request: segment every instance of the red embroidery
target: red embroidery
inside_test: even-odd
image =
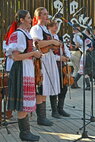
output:
[[[30,100],[32,101],[35,100],[35,95],[30,93],[30,94],[24,94],[24,101],[30,101]],[[28,95],[30,95],[28,96]],[[30,97],[29,97],[30,96]]]
[[[29,112],[36,110],[35,109],[35,104],[36,106],[35,102],[34,105],[32,105],[33,101],[34,103],[36,98],[35,85],[35,79],[32,77],[23,77],[23,93],[24,97],[23,95],[23,101],[24,101],[26,105],[23,106],[23,110]],[[31,107],[27,106],[27,104],[30,104]]]
[[[10,37],[9,42],[8,44],[13,43],[17,43],[17,33],[13,33]]]
[[[24,77],[23,80],[23,90],[25,94],[31,95],[32,93],[32,95],[35,94],[35,82],[33,77]]]
[[[31,108],[32,107],[23,107],[23,111],[28,112],[34,112],[36,109],[36,104],[35,106]]]
[[[50,35],[48,36],[47,34],[47,40],[50,40],[51,39]]]
[[[87,38],[85,42],[87,43],[85,44],[90,44],[92,42],[88,39]]]

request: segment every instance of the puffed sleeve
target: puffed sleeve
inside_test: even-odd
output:
[[[24,34],[20,31],[17,31],[13,33],[12,34],[10,37],[7,48],[6,47],[6,51],[8,55],[12,54],[13,51],[18,51],[22,53],[23,53],[26,48],[26,38]]]
[[[30,31],[31,37],[34,39],[43,40],[43,33],[41,28],[37,25],[35,26],[33,26]]]
[[[77,41],[82,47],[83,45],[83,40],[79,37],[81,36],[77,36]]]
[[[60,61],[60,55],[55,55],[55,57],[56,61]]]
[[[69,49],[68,48],[66,44],[64,44],[64,50],[65,54],[69,59],[71,56],[71,54]]]

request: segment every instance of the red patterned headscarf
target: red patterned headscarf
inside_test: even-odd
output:
[[[5,42],[6,40],[6,45],[8,45],[8,42],[11,34],[16,31],[17,27],[17,22],[15,20],[10,27],[8,32],[6,34],[4,38]]]

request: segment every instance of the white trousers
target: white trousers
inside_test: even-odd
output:
[[[79,70],[80,65],[81,53],[80,51],[71,51],[72,55],[71,53],[71,58],[70,58],[74,69],[73,76],[74,78],[76,74]]]

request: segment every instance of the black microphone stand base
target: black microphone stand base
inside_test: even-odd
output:
[[[6,117],[6,113],[7,99],[7,94],[5,84],[4,80],[5,81],[6,81],[5,78],[5,73],[7,73],[5,70],[5,65],[6,64],[2,65],[3,70],[2,71],[2,89],[1,93],[3,97],[4,103],[4,107],[3,105],[4,109],[3,107],[4,111],[4,113],[3,120],[1,120],[0,125],[0,126],[4,126],[6,129],[8,134],[11,134],[9,130],[8,129],[8,125],[11,124],[18,123],[16,122],[8,122],[7,118]],[[6,82],[6,84],[7,84],[7,83]]]
[[[91,122],[95,122],[95,117],[93,116],[91,116],[90,121]]]
[[[85,126],[89,125],[91,122],[95,122],[95,117],[91,116],[91,118],[89,119],[84,119],[87,120],[91,120],[89,122],[85,124]],[[83,125],[81,128],[78,129],[81,130],[85,127]],[[82,117],[82,119],[83,119],[83,118]],[[77,131],[77,133],[78,133],[78,132]]]
[[[4,126],[6,129],[8,134],[12,134],[11,133],[8,128],[8,127],[9,124],[13,124],[18,123],[17,121],[9,122],[6,120],[2,120],[1,124],[0,125],[0,126]]]
[[[91,137],[88,136],[87,131],[85,131],[81,134],[83,135],[78,139],[73,141],[74,142],[80,141],[82,139],[95,139],[95,138]]]
[[[11,134],[7,126],[8,126],[8,122],[6,121],[2,122],[1,121],[1,126],[4,126],[6,129],[8,134]]]

